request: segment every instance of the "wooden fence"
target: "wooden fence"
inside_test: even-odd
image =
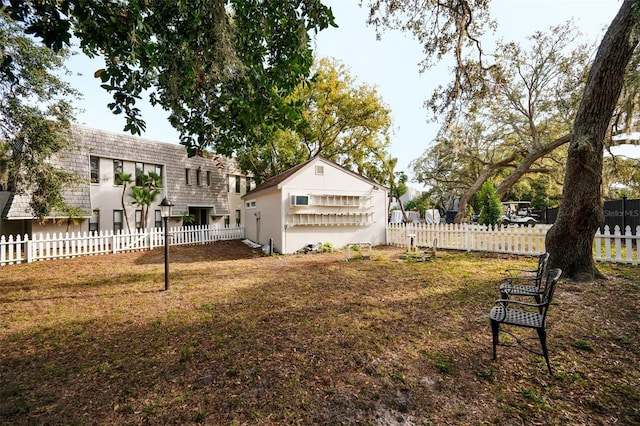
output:
[[[494,227],[472,224],[389,224],[387,238],[388,244],[398,246],[432,247],[435,240],[438,248],[471,251],[481,251],[527,255],[537,255],[545,251],[545,238],[550,225],[537,225],[533,227],[501,226]],[[37,234],[33,238],[16,236],[0,236],[0,266],[4,265],[41,260],[144,250],[164,246],[164,231],[161,227],[145,231],[137,231],[130,234],[110,231],[89,234],[81,233]],[[598,231],[594,240],[594,258],[598,261],[616,262],[640,265],[638,246],[640,239],[640,226],[636,227],[635,235],[629,225],[623,234],[617,225],[612,232],[606,226],[603,232]],[[170,227],[170,245],[187,245],[204,244],[222,240],[243,239],[244,235],[244,227],[217,228],[208,226]]]
[[[129,233],[106,231],[95,233],[70,233],[36,234],[31,239],[28,235],[20,236],[0,236],[0,266],[11,264],[43,260],[113,253],[148,250],[164,246],[164,228],[154,228],[149,230],[139,230]],[[240,239],[244,238],[244,227],[217,228],[210,226],[169,227],[169,245],[187,245],[204,244],[222,240]]]
[[[474,224],[389,224],[387,238],[388,244],[398,246],[432,247],[436,241],[437,248],[472,251],[483,251],[524,255],[537,255],[545,251],[545,240],[546,234],[551,225],[521,226],[498,226],[494,227]],[[612,232],[607,225],[603,232],[597,231],[594,240],[594,260],[640,265],[638,246],[640,239],[640,226],[637,226],[634,234],[631,227],[627,226],[623,234],[617,225]]]

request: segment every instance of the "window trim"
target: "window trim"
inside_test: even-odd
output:
[[[124,229],[124,217],[123,210],[113,210],[113,229],[114,233],[119,231],[123,231]],[[116,217],[119,213],[120,219],[119,223],[116,221]],[[116,226],[116,224],[118,224],[121,226]]]
[[[142,186],[142,177],[144,174],[144,163],[140,162],[135,162],[135,185],[138,186]]]
[[[93,208],[91,217],[89,219],[89,233],[93,232],[98,233],[100,232],[100,210],[98,209],[94,209]],[[92,230],[92,225],[95,225],[95,229]]]
[[[124,161],[119,159],[113,159],[113,171],[114,185],[119,186],[123,185],[121,184],[123,183],[118,183],[117,175],[124,172]],[[115,164],[119,163],[119,168],[120,170],[118,172],[118,166]]]
[[[100,182],[100,157],[94,156],[90,156],[90,183],[95,184],[99,184]],[[95,168],[94,165],[94,160],[95,162]]]
[[[138,229],[144,229],[143,225],[143,221],[142,210],[140,209],[136,209],[134,215],[134,220],[135,228]]]

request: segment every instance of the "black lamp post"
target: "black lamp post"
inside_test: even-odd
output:
[[[161,215],[163,219],[164,229],[164,252],[165,270],[164,274],[165,282],[165,291],[169,290],[169,256],[168,249],[169,245],[168,240],[169,233],[168,232],[168,220],[171,214],[171,206],[174,206],[165,196],[159,205],[161,209]]]

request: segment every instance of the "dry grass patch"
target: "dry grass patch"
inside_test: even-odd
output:
[[[163,292],[163,250],[0,267],[0,421],[7,424],[378,424],[382,425],[463,424],[640,424],[638,317],[640,268],[620,265],[604,266],[611,279],[584,286],[561,282],[550,314],[549,343],[555,378],[547,375],[544,360],[518,348],[499,348],[497,363],[491,361],[491,333],[486,315],[493,304],[502,271],[508,267],[530,267],[536,259],[475,253],[439,252],[436,261],[415,263],[398,261],[401,249],[375,247],[372,260],[345,262],[345,252],[262,258],[237,241],[171,249],[171,291]]]

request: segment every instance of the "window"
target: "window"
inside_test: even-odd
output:
[[[142,210],[135,210],[135,225],[136,229],[140,229],[143,228],[142,223],[143,219],[142,218]]]
[[[99,232],[99,209],[98,211],[97,209],[92,211],[92,215],[90,219],[89,220],[89,232]]]
[[[305,195],[292,195],[291,198],[291,205],[294,206],[308,206],[309,204],[309,196]]]
[[[121,185],[122,183],[118,177],[119,174],[123,172],[123,162],[122,160],[114,159],[113,162],[114,182],[117,185]]]
[[[201,174],[201,170],[200,166],[197,170],[196,168],[196,184],[197,186],[201,186],[201,178],[202,172]]]
[[[254,200],[250,200],[245,203],[245,207],[248,209],[255,208],[256,206],[256,201]]]
[[[123,211],[121,210],[114,210],[113,213],[113,228],[114,232],[121,232],[123,229]]]
[[[159,228],[163,227],[163,223],[161,215],[161,210],[155,210],[154,215],[154,226],[155,228]]]
[[[250,177],[246,177],[246,191],[247,193],[251,191],[251,179]]]
[[[224,226],[228,228],[230,225],[230,218],[228,215],[224,217]]]
[[[320,165],[316,165],[315,168],[315,174],[318,175],[323,175],[324,173],[324,167]]]
[[[187,168],[185,170],[185,184],[188,185],[190,184],[190,178],[189,180],[190,174],[190,170],[191,169]]]
[[[157,175],[161,177],[163,176],[163,166],[161,165],[155,165],[155,170],[154,170]]]
[[[236,193],[240,193],[241,191],[241,180],[240,176],[235,176],[235,191]]]
[[[140,162],[136,162],[135,165],[135,182],[136,186],[142,186],[143,182],[142,181],[142,177],[144,173],[144,164]]]
[[[236,226],[240,226],[241,220],[241,210],[235,210],[235,212]]]
[[[211,186],[211,173],[212,172],[208,171],[206,173],[206,182],[207,186]]]
[[[90,159],[90,173],[91,183],[99,183],[99,177],[100,173],[99,168],[99,158],[97,157],[91,156]]]

